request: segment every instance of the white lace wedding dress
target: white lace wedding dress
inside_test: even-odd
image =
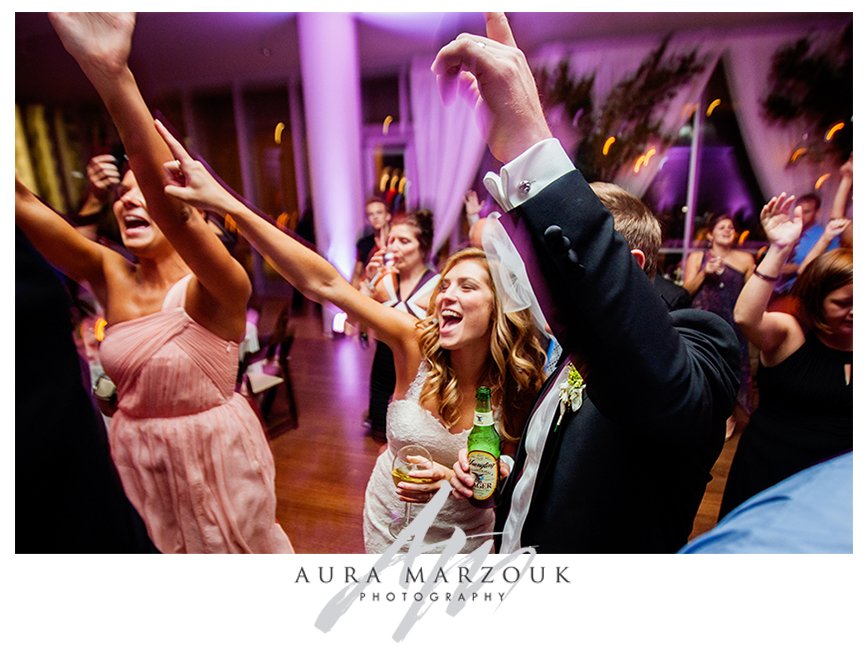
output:
[[[378,457],[366,489],[364,509],[364,539],[367,553],[382,553],[395,541],[388,529],[390,522],[403,513],[405,503],[398,498],[391,475],[392,462],[396,451],[406,444],[421,444],[429,451],[435,461],[449,468],[456,462],[459,450],[465,447],[470,429],[453,435],[428,411],[419,405],[419,398],[429,367],[423,362],[404,399],[390,401],[387,414],[387,449]],[[462,552],[468,553],[490,538],[494,525],[494,509],[476,509],[463,499],[454,499],[451,494],[430,529],[424,541],[429,544],[450,539],[456,525],[470,536]],[[424,505],[412,504],[413,516],[419,513]]]

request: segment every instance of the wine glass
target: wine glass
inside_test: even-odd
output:
[[[417,484],[427,484],[435,481],[429,477],[415,477],[410,475],[411,471],[433,469],[433,463],[430,452],[420,444],[409,444],[400,448],[394,457],[392,465],[392,476],[395,486],[402,482]],[[406,501],[404,507],[404,513],[390,523],[389,528],[390,533],[395,539],[410,522],[411,518],[412,503]]]

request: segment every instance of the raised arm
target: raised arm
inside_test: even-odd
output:
[[[753,274],[744,285],[735,306],[734,315],[736,322],[747,339],[760,350],[765,360],[770,362],[789,341],[790,337],[801,331],[792,315],[780,312],[768,312],[767,308],[775,283],[779,277],[785,261],[800,237],[802,230],[802,215],[800,206],[791,212],[795,197],[783,194],[772,198],[762,209],[760,218],[769,243],[768,251]]]
[[[147,209],[162,231],[193,272],[203,290],[203,300],[212,302],[230,313],[244,314],[251,287],[247,276],[241,265],[233,258],[206,225],[204,220],[191,212],[187,206],[166,196],[163,190],[163,164],[171,159],[170,151],[154,128],[152,117],[128,65],[135,15],[130,13],[106,14],[71,13],[51,13],[49,17],[65,48],[76,60],[101,97],[119,133],[130,163],[147,202]]]
[[[305,296],[317,302],[329,302],[343,309],[350,317],[375,330],[377,335],[396,351],[403,350],[403,354],[417,354],[414,333],[414,320],[409,315],[386,307],[352,287],[329,262],[312,250],[255,213],[214,178],[202,163],[193,159],[176,138],[157,120],[155,127],[173,153],[173,160],[165,165],[168,185],[164,189],[165,193],[199,208],[231,214],[241,233],[268,261],[282,276]]]
[[[850,153],[850,158],[840,168],[841,179],[833,202],[830,216],[831,220],[845,220],[846,216],[846,207],[853,188],[853,158]],[[843,231],[841,237],[841,245],[847,247],[852,247],[853,243],[852,233],[853,229],[850,221],[850,226]]]
[[[813,246],[799,266],[797,271],[799,276],[809,264],[827,250],[834,238],[840,236],[842,240],[844,234],[848,229],[851,233],[851,221],[842,217],[840,218],[833,218],[828,221],[822,234],[819,239]]]
[[[57,213],[42,202],[22,183],[16,177],[15,186],[15,209],[16,223],[40,253],[55,267],[72,279],[78,282],[87,281],[99,299],[104,305],[105,293],[104,264],[107,256],[112,255],[120,260],[120,256],[107,248],[88,239],[68,223]]]
[[[492,154],[506,165],[499,177],[483,181],[510,215],[509,233],[519,249],[548,322],[564,347],[588,361],[588,391],[599,411],[618,421],[661,421],[670,435],[681,435],[706,419],[715,421],[727,403],[731,409],[737,387],[734,368],[738,354],[733,329],[714,314],[690,313],[690,319],[703,324],[703,330],[686,334],[674,327],[667,309],[643,271],[637,266],[623,237],[614,231],[613,219],[549,131],[529,65],[515,44],[504,14],[487,14],[487,38],[464,34],[440,50],[433,66],[445,88],[461,81],[477,93],[475,100]]]

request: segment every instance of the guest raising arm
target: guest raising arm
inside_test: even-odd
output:
[[[840,219],[846,218],[846,208],[853,189],[853,157],[850,152],[850,157],[840,168],[841,179],[833,201],[830,216],[831,220]],[[850,226],[841,238],[841,245],[847,247],[851,248],[853,244],[852,233],[852,229]]]
[[[471,248],[450,257],[429,300],[430,314],[418,322],[410,314],[390,308],[353,288],[325,259],[268,223],[216,181],[201,163],[192,159],[176,139],[157,122],[157,127],[177,159],[165,166],[172,176],[164,192],[197,206],[232,214],[241,232],[284,278],[312,300],[330,302],[370,329],[392,349],[397,381],[387,420],[387,447],[377,460],[367,487],[364,511],[364,536],[367,553],[383,552],[394,542],[388,528],[393,512],[401,509],[399,501],[426,502],[452,474],[458,451],[464,446],[473,420],[475,390],[482,384],[493,388],[493,403],[502,415],[501,422],[504,433],[516,438],[541,383],[545,358],[539,332],[527,309],[507,313],[495,286],[484,252]],[[425,537],[430,544],[449,539],[456,525],[473,537],[465,548],[466,552],[480,545],[493,531],[492,511],[478,511],[465,502],[449,498]],[[429,485],[401,482],[394,491],[391,470],[392,459],[401,446],[419,442],[431,452],[436,468],[411,473],[433,480]]]
[[[840,167],[841,179],[832,206],[829,220],[821,236],[802,262],[799,269],[799,274],[812,261],[827,250],[835,238],[839,235],[840,246],[852,248],[853,232],[851,220],[846,218],[845,213],[848,200],[852,190],[853,176],[852,158],[850,154],[850,159]]]
[[[720,510],[721,517],[752,496],[801,470],[852,449],[852,249],[839,248],[820,255],[803,270],[792,289],[798,307],[795,314],[766,311],[770,294],[786,256],[796,244],[802,228],[801,206],[790,213],[793,199],[782,194],[771,199],[762,210],[761,220],[770,245],[765,257],[742,291],[735,309],[735,317],[747,337],[760,350],[760,365],[757,377],[760,393],[760,402],[742,436],[731,466]]]
[[[193,318],[216,333],[235,341],[242,340],[245,330],[245,305],[251,293],[251,283],[242,267],[209,231],[203,218],[196,218],[186,205],[167,198],[162,191],[162,164],[171,159],[169,151],[152,127],[152,118],[127,62],[130,50],[135,20],[134,14],[104,14],[68,13],[49,16],[65,47],[76,60],[101,97],[118,130],[133,172],[153,219],[194,275],[188,289],[187,309]]]
[[[748,340],[756,346],[769,364],[775,361],[775,354],[781,358],[788,356],[788,348],[800,346],[802,339],[793,316],[780,312],[768,312],[767,307],[775,283],[781,274],[787,258],[794,248],[802,232],[802,209],[800,205],[794,208],[796,198],[783,193],[771,199],[762,209],[761,218],[763,227],[769,240],[769,248],[748,282],[743,287],[735,306],[734,315],[736,322]]]
[[[614,232],[612,218],[548,130],[531,70],[516,45],[504,14],[487,14],[487,37],[463,34],[440,50],[433,66],[447,92],[460,83],[475,92],[475,105],[491,151],[505,165],[499,177],[486,175],[485,185],[510,215],[502,219],[524,259],[533,285],[551,327],[587,384],[579,407],[559,409],[557,384],[538,401],[525,431],[496,515],[503,534],[500,552],[512,552],[528,545],[547,553],[601,552],[673,552],[685,544],[714,462],[723,444],[724,426],[737,390],[737,344],[731,327],[716,315],[696,310],[667,311],[625,240]]]
[[[238,344],[245,334],[245,306],[251,289],[245,272],[208,228],[201,213],[166,197],[162,190],[162,165],[171,155],[152,125],[152,118],[128,66],[135,14],[71,14],[49,14],[56,32],[101,96],[120,134],[132,168],[123,176],[114,208],[125,247],[137,257],[136,264],[80,235],[16,183],[16,219],[37,247],[56,266],[75,279],[87,279],[105,309],[108,326],[100,353],[106,371],[118,388],[118,407],[109,431],[112,456],[130,500],[142,516],[155,545],[163,552],[291,552],[291,543],[275,519],[274,464],[261,424],[243,397],[233,392]]]

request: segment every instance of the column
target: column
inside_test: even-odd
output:
[[[298,13],[298,30],[308,155],[317,247],[319,252],[331,262],[346,279],[350,279],[355,261],[355,245],[362,228],[363,212],[363,196],[361,176],[361,125],[360,80],[356,31],[353,15],[349,13]],[[340,311],[331,305],[324,305],[324,332],[330,334],[333,317]]]

